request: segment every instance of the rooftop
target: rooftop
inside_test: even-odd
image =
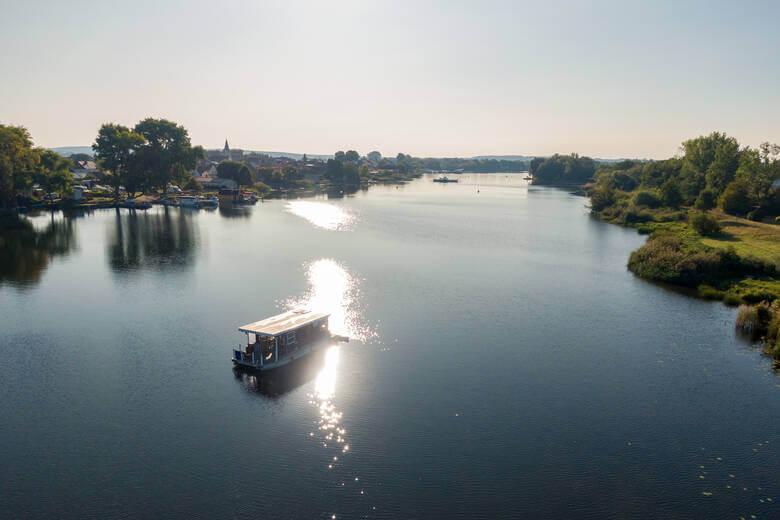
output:
[[[330,314],[307,311],[296,310],[287,312],[239,327],[239,331],[244,332],[270,336],[280,334],[297,329],[329,316]]]

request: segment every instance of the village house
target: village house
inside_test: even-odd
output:
[[[89,175],[96,176],[101,175],[101,171],[97,167],[94,161],[90,160],[73,160],[73,167],[69,169],[75,180],[80,181]]]

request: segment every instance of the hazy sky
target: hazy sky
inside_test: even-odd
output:
[[[234,148],[325,154],[350,147],[364,154],[375,148],[387,156],[402,152],[420,156],[467,156],[487,154],[543,154],[576,152],[599,157],[667,157],[676,153],[681,140],[717,130],[736,136],[743,145],[780,140],[780,2],[719,2],[715,1],[489,2],[358,1],[354,2],[164,1],[0,1],[0,123],[26,125],[38,146],[90,145],[104,121],[132,125],[146,116],[165,117],[185,125],[195,144],[218,148],[227,137]]]

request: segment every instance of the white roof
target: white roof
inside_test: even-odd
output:
[[[291,331],[317,321],[321,319],[329,317],[329,314],[300,310],[296,310],[287,312],[239,327],[239,331],[244,332],[270,336],[276,335]]]

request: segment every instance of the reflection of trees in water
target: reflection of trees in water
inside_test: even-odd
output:
[[[66,255],[76,248],[75,227],[71,219],[55,220],[52,215],[52,220],[41,230],[36,230],[31,221],[25,218],[17,218],[1,219],[0,224],[0,284],[8,282],[22,286],[35,284],[39,282],[43,272],[48,266],[53,257]]]
[[[193,223],[193,215],[188,212],[166,208],[159,213],[133,211],[125,212],[117,209],[113,227],[109,233],[107,251],[111,268],[118,272],[127,272],[146,269],[161,270],[169,269],[174,270],[186,266],[192,262],[198,243],[197,231]]]
[[[249,218],[251,211],[251,206],[243,205],[239,205],[233,206],[227,205],[225,206],[219,206],[219,213],[221,217],[230,218]]]

